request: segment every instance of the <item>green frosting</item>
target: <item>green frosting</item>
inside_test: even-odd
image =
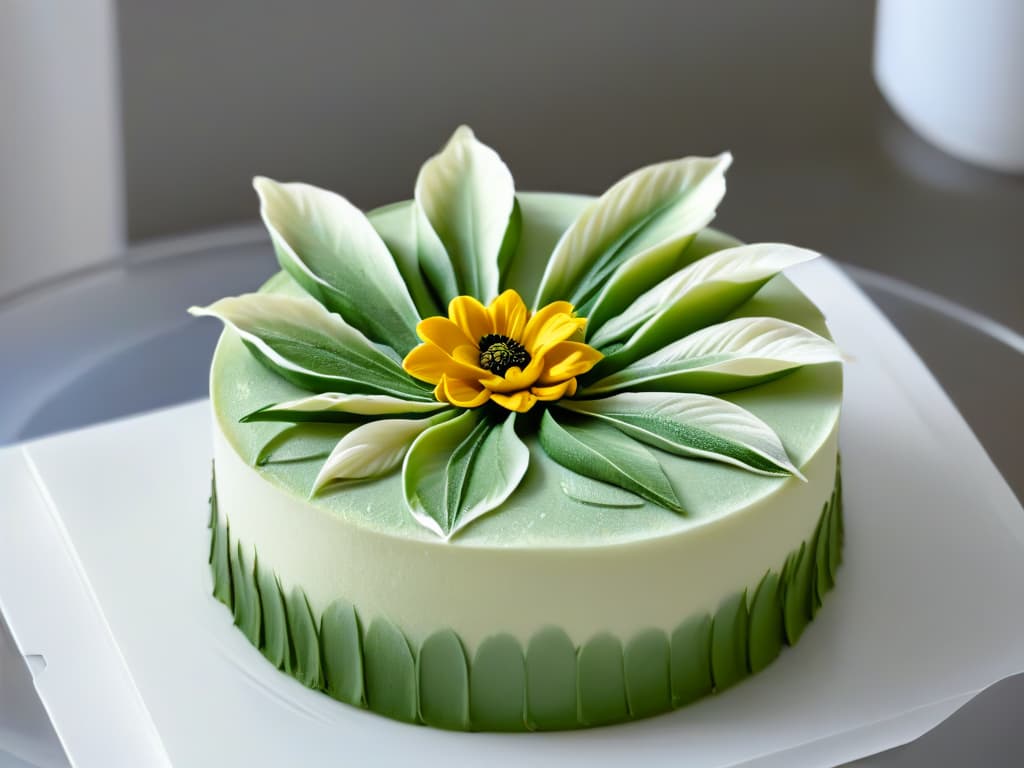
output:
[[[525,710],[526,677],[523,653],[519,644],[511,635],[501,634],[486,639],[481,644],[474,657],[470,682],[470,713],[473,727],[478,730],[505,731],[520,731],[526,729]]]
[[[469,675],[467,658],[460,639],[450,630],[441,630],[427,638],[420,649],[417,659],[420,719],[428,725],[453,730],[467,730],[470,724],[469,701]]]
[[[525,425],[519,435],[529,449],[529,470],[515,491],[494,514],[485,515],[460,532],[451,545],[476,547],[603,546],[672,534],[732,513],[775,492],[787,479],[759,475],[725,464],[678,456],[654,449],[672,488],[662,487],[662,497],[674,490],[687,514],[679,515],[654,502],[623,492],[608,497],[614,504],[596,504],[591,490],[597,481],[562,483],[569,473],[543,451],[534,430]],[[351,425],[302,426],[295,428],[281,423],[239,420],[266,406],[309,395],[262,366],[233,332],[226,332],[217,348],[212,368],[211,396],[219,428],[240,457],[249,463],[263,462],[257,471],[271,483],[307,500],[324,458]],[[723,398],[755,414],[776,432],[796,467],[802,467],[832,433],[840,410],[842,373],[838,363],[804,367],[776,381],[730,393]],[[309,502],[315,508],[359,527],[407,539],[429,541],[437,540],[408,514],[400,472],[385,477],[324,490]],[[516,255],[509,265],[509,285],[525,296],[533,296],[556,242],[590,201],[582,196],[524,193],[517,196],[522,210],[522,231]],[[782,275],[772,279],[729,316],[772,316],[791,321],[823,335],[829,333],[819,310]],[[409,203],[399,203],[367,214],[394,254],[414,253],[416,228]],[[678,256],[677,267],[738,242],[724,234],[706,229]],[[287,274],[279,273],[262,288],[264,292],[300,296],[305,292]]]
[[[364,690],[362,634],[358,617],[353,606],[346,601],[336,600],[327,609],[322,618],[320,637],[322,658],[327,692],[336,699],[355,705],[365,704]]]
[[[794,644],[820,605],[819,599],[832,587],[840,560],[843,537],[841,484],[837,468],[836,485],[811,538],[788,556],[779,570],[766,573],[749,601],[745,589],[722,601],[715,613],[687,617],[667,638],[661,630],[649,629],[623,641],[609,634],[599,634],[577,648],[563,629],[544,627],[529,639],[525,652],[514,637],[500,633],[483,641],[470,661],[460,638],[452,630],[440,629],[414,649],[400,629],[384,618],[375,618],[365,630],[355,607],[341,599],[329,606],[317,625],[302,589],[294,585],[285,600],[278,578],[239,542],[230,542],[228,527],[212,493],[210,561],[214,596],[232,610],[236,623],[271,662],[312,688],[395,719],[457,730],[497,731],[570,729],[644,717],[675,708],[727,687],[768,665],[780,652],[783,642]]]

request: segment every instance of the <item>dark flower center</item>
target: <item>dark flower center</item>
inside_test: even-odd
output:
[[[506,336],[498,334],[488,334],[481,338],[479,344],[480,355],[479,362],[481,367],[500,376],[504,377],[508,369],[514,367],[525,368],[531,360],[531,356],[522,344]]]

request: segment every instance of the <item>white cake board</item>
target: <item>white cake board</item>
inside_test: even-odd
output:
[[[410,760],[421,766],[620,766],[626,764],[817,766],[849,761],[912,740],[942,721],[981,689],[1024,668],[1024,600],[1024,511],[954,407],[906,343],[850,281],[830,263],[816,262],[793,271],[793,279],[823,308],[848,361],[841,439],[846,513],[846,551],[835,589],[799,643],[762,672],[728,691],[676,712],[627,725],[556,734],[462,734],[404,725],[333,701],[278,672],[233,628],[229,612],[210,596],[207,531],[210,449],[208,404],[200,402],[0,450],[0,488],[4,489],[3,529],[0,535],[0,605],[21,652],[30,659],[35,685],[74,766],[161,766],[395,765]]]

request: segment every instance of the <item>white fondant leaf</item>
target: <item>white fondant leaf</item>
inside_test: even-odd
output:
[[[680,513],[685,512],[677,495],[656,457],[643,445],[613,428],[604,425],[593,419],[570,419],[560,424],[549,409],[543,414],[539,435],[541,446],[552,459],[568,469],[590,478],[611,484],[632,492],[654,503]]]
[[[623,345],[605,360],[602,370],[613,371],[658,349],[686,334],[720,320],[748,299],[770,279],[783,270],[818,257],[815,252],[783,244],[755,244],[726,249],[709,255],[680,270],[641,295],[621,313],[610,319],[588,339],[588,343],[598,348],[618,343]]]
[[[600,198],[588,206],[563,235],[556,246],[542,279],[536,303],[538,307],[556,300],[568,300],[579,306],[595,296],[618,268],[632,258],[638,258],[646,270],[663,277],[669,270],[659,273],[689,243],[694,234],[710,222],[725,190],[724,174],[732,158],[726,153],[715,158],[691,157],[645,167],[628,175],[608,189]]]
[[[347,422],[364,420],[368,417],[383,417],[402,414],[429,413],[446,407],[445,403],[439,402],[411,401],[387,395],[348,394],[329,392],[264,407],[242,418],[241,422],[270,421],[303,422]]]
[[[454,267],[459,291],[487,303],[498,295],[503,247],[515,207],[514,183],[508,168],[494,150],[478,141],[469,127],[461,126],[455,132],[443,150],[424,164],[416,181],[415,200],[444,246]]]
[[[392,254],[364,214],[340,195],[303,183],[280,183],[264,177],[255,177],[253,184],[261,200],[261,215],[270,234],[281,266],[311,295],[375,341],[388,345],[403,355],[420,343],[415,331],[419,315]]]
[[[705,328],[668,345],[585,388],[582,395],[588,396],[625,390],[699,392],[708,393],[730,391],[754,385],[801,366],[841,361],[839,352],[832,342],[798,325],[775,318],[763,317],[743,317]]]
[[[364,424],[347,433],[336,445],[321,469],[314,483],[314,491],[319,490],[332,481],[364,479],[388,473],[400,465],[413,442],[427,429],[451,417],[454,411],[449,411],[430,418],[410,419],[382,419]]]
[[[258,359],[287,380],[313,392],[338,391],[367,394],[384,394],[411,400],[434,401],[430,392],[409,377],[396,360],[376,346],[359,331],[312,299],[259,293],[223,298],[206,308],[191,307],[189,311],[192,315],[216,317],[235,330]]]
[[[763,421],[742,407],[713,396],[689,393],[655,392],[629,392],[598,400],[562,400],[559,405],[572,411],[595,417],[609,423],[627,435],[647,444],[678,455],[714,460],[735,465],[758,474],[803,476],[790,460],[777,434]]]
[[[407,504],[415,519],[438,536],[448,539],[475,520],[503,504],[521,482],[529,464],[529,450],[515,432],[516,413],[510,413],[501,423],[482,416],[476,411],[467,411],[462,415],[423,433],[407,455],[403,472],[403,482]]]

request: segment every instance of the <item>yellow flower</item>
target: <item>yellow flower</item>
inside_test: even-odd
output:
[[[437,316],[420,321],[416,330],[423,342],[404,358],[403,367],[413,377],[435,385],[434,396],[440,401],[464,408],[478,407],[490,400],[512,411],[527,412],[538,400],[551,401],[576,394],[576,376],[589,371],[603,355],[582,341],[587,319],[574,316],[572,305],[564,301],[554,302],[531,314],[516,290],[506,290],[487,307],[472,297],[459,295],[449,303],[448,318]]]

